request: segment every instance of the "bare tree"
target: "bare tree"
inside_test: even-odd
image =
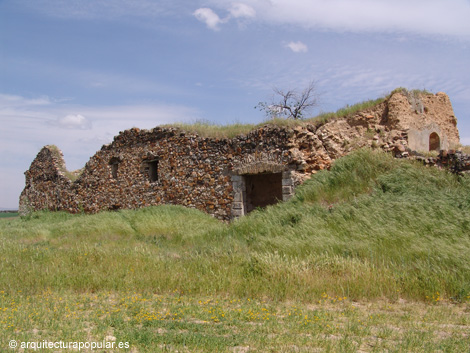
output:
[[[318,96],[315,89],[315,85],[314,81],[311,81],[308,86],[301,92],[294,90],[283,91],[275,87],[273,90],[276,96],[273,98],[272,103],[260,102],[255,108],[265,112],[267,116],[272,118],[283,117],[294,119],[302,119],[307,112],[318,105]]]

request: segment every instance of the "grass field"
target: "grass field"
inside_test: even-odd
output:
[[[135,211],[105,212],[93,215],[42,212],[15,219],[3,219],[0,227],[0,351],[6,350],[9,341],[92,341],[129,342],[129,349],[113,350],[135,352],[186,351],[347,352],[467,352],[470,347],[470,179],[402,160],[396,160],[384,153],[362,150],[337,161],[331,171],[320,172],[298,189],[293,200],[257,211],[231,224],[222,223],[198,211],[175,206],[154,207]]]
[[[14,218],[19,216],[18,212],[0,212],[0,219],[5,218]]]
[[[37,341],[92,342],[105,341],[130,345],[128,349],[117,349],[112,351],[147,352],[225,352],[358,352],[468,352],[470,320],[467,306],[437,303],[431,304],[381,300],[366,303],[354,302],[346,298],[330,297],[325,293],[312,303],[275,302],[268,300],[194,295],[181,293],[176,290],[165,295],[115,291],[111,292],[60,293],[48,291],[31,296],[20,294],[13,296],[0,293],[0,316],[2,351],[11,339],[21,342]]]

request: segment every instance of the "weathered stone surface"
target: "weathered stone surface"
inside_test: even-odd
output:
[[[55,146],[44,146],[25,173],[26,185],[20,197],[20,210],[23,214],[33,210],[63,210],[74,213],[82,211],[93,213],[102,210],[131,209],[162,204],[177,204],[199,209],[225,221],[244,214],[254,207],[249,198],[257,198],[260,203],[273,201],[261,197],[248,188],[263,188],[263,183],[251,175],[278,175],[268,180],[269,190],[285,201],[291,196],[295,188],[319,170],[328,169],[334,160],[358,148],[368,146],[396,152],[398,157],[408,157],[414,146],[422,146],[427,138],[434,148],[458,144],[458,132],[450,101],[445,94],[427,95],[410,103],[409,97],[401,93],[395,93],[386,101],[374,107],[341,119],[334,120],[319,127],[309,124],[301,124],[293,128],[268,125],[231,139],[206,138],[172,127],[157,127],[151,130],[130,129],[120,133],[111,144],[105,145],[90,159],[77,179],[73,181],[69,178],[61,152]],[[440,164],[458,165],[457,169],[465,170],[470,164],[466,158],[442,156]]]

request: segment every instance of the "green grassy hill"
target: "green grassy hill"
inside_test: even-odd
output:
[[[298,189],[294,198],[290,201],[256,211],[232,224],[224,224],[198,211],[174,206],[156,207],[134,211],[105,212],[94,215],[72,215],[64,213],[37,213],[25,218],[2,221],[0,249],[0,288],[33,293],[47,289],[83,291],[114,290],[136,290],[162,293],[177,289],[186,292],[233,296],[240,298],[257,296],[278,300],[292,299],[308,302],[325,292],[354,299],[391,298],[403,297],[423,301],[432,300],[438,291],[440,297],[455,301],[465,301],[470,294],[470,180],[408,161],[397,160],[384,153],[362,150],[336,161],[331,171],[320,172]]]

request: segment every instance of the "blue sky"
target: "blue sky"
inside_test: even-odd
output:
[[[446,92],[450,97],[457,117],[462,143],[470,145],[470,0],[245,0],[233,1],[211,0],[0,0],[0,208],[17,208],[19,194],[24,186],[24,173],[43,145],[55,144],[63,150],[68,170],[80,169],[96,151],[122,130],[133,127],[150,128],[164,123],[206,120],[216,123],[248,122],[257,123],[266,117],[253,107],[259,102],[270,100],[273,86],[283,89],[302,88],[314,79],[321,104],[314,113],[337,110],[345,105],[381,96],[400,86]]]

